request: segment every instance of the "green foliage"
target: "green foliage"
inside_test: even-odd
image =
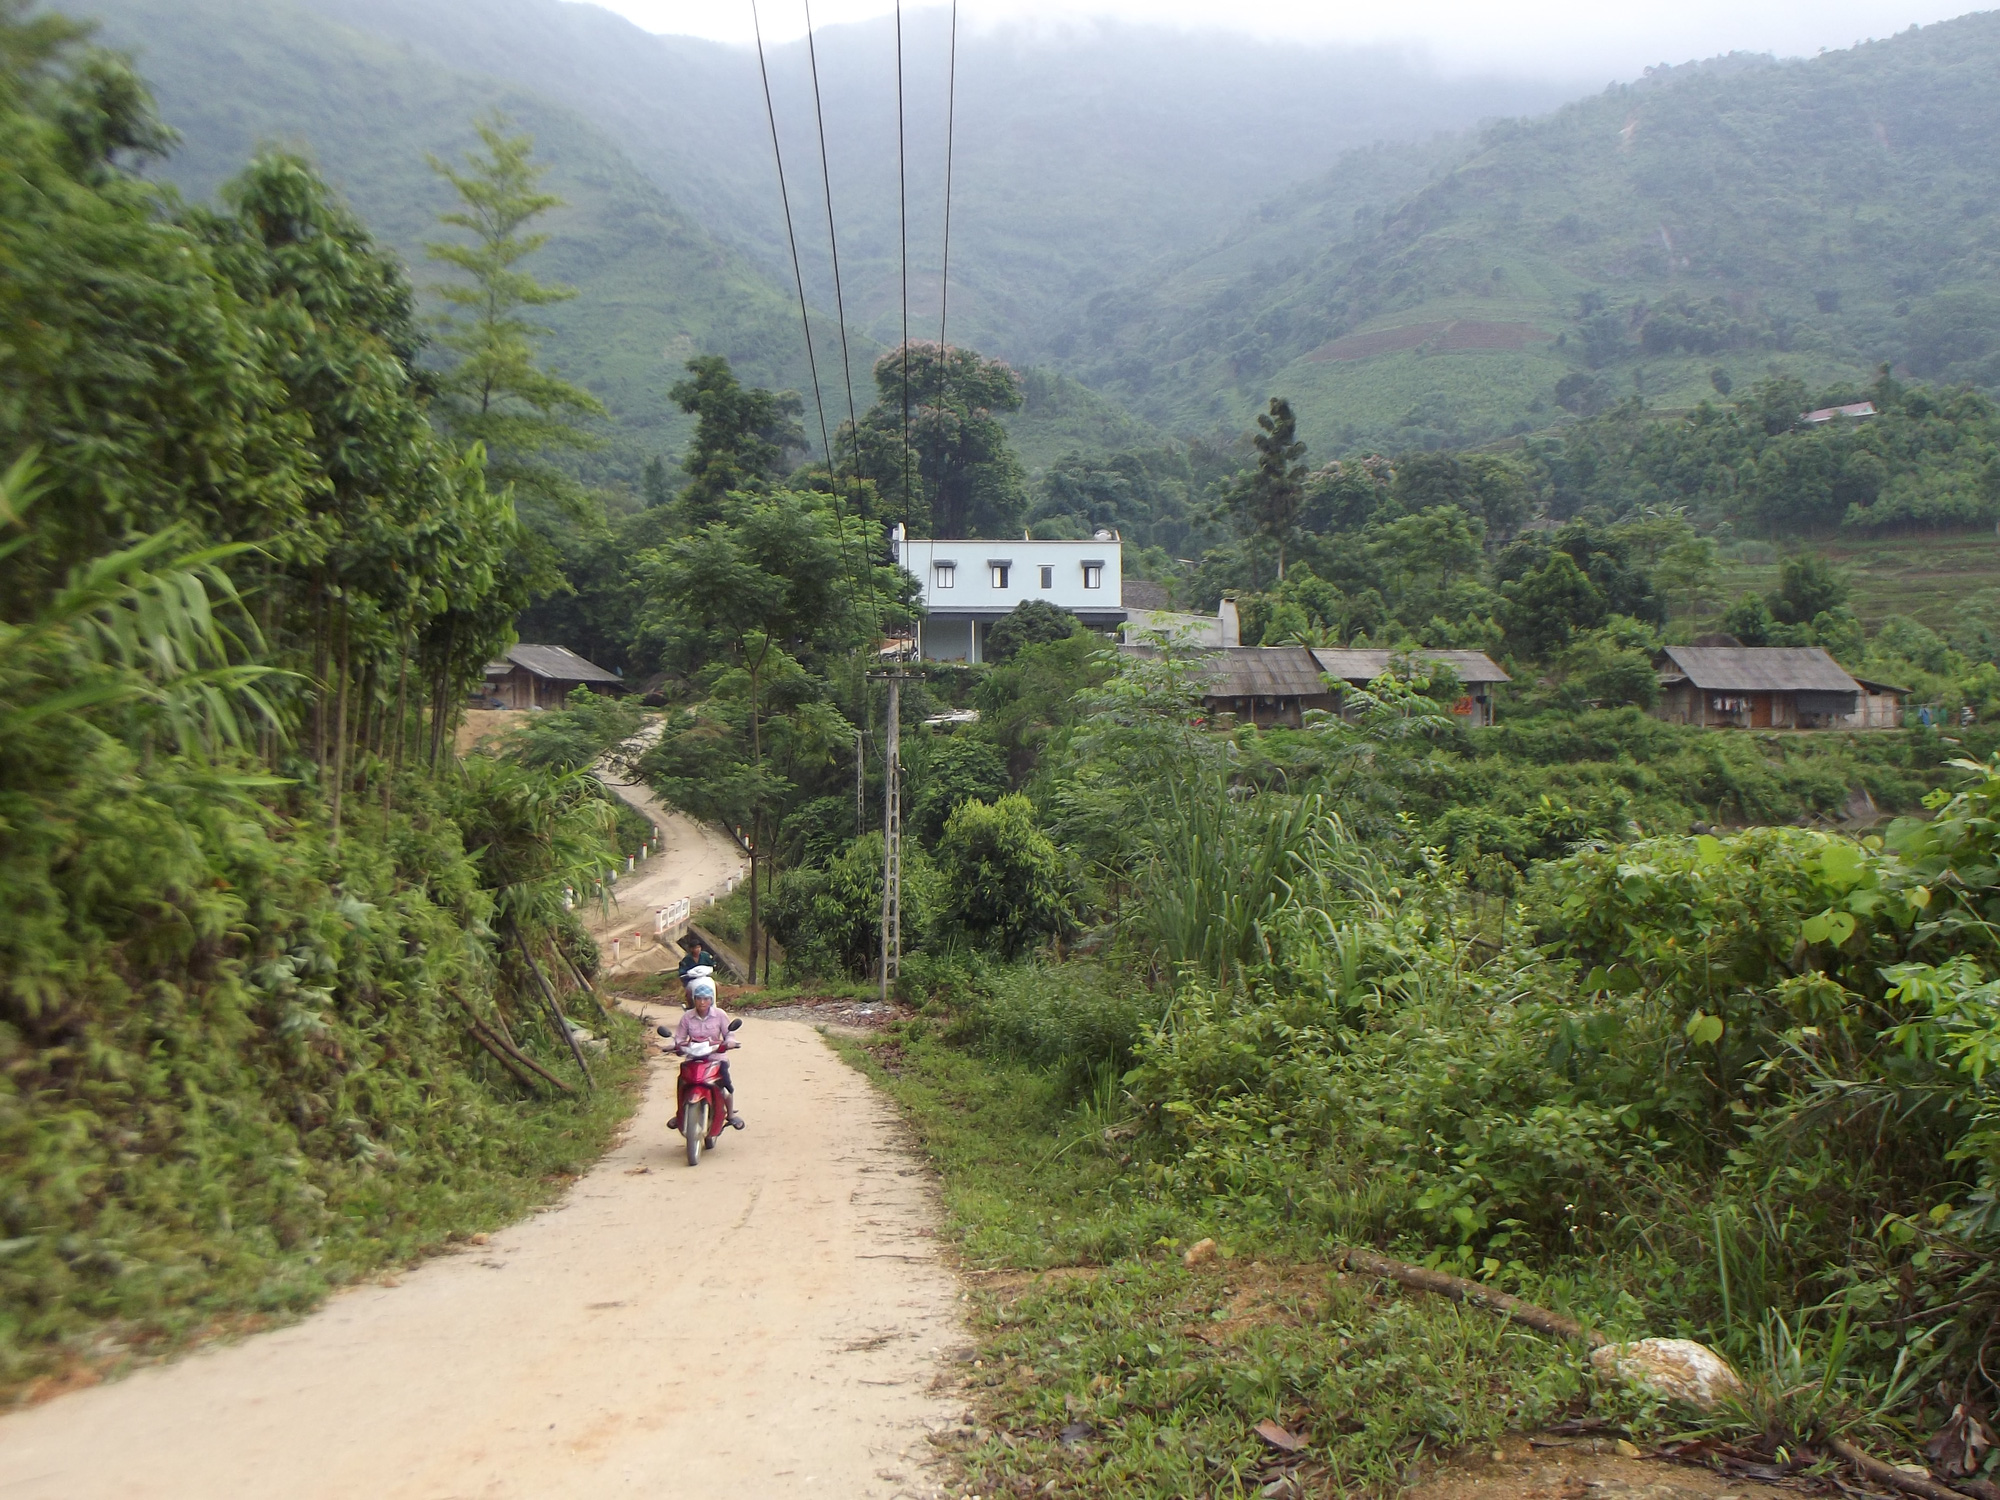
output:
[[[1048,939],[1059,937],[1073,924],[1075,917],[1070,877],[1065,862],[1047,835],[1038,827],[1033,805],[1025,796],[1008,795],[993,803],[965,801],[947,818],[935,855],[939,871],[938,920],[947,931],[961,933],[1011,958]]]
[[[689,481],[684,496],[688,520],[696,526],[717,519],[723,497],[731,491],[760,488],[779,477],[787,452],[805,446],[799,421],[800,397],[742,386],[723,355],[698,355],[685,364],[689,377],[672,385],[668,396],[683,410],[697,417],[695,434],[681,463]]]
[[[1545,658],[1567,644],[1576,632],[1592,630],[1603,622],[1607,609],[1603,595],[1565,551],[1554,551],[1543,564],[1500,586],[1505,600],[1501,619],[1510,641],[1531,657]]]
[[[1273,396],[1268,411],[1258,416],[1251,440],[1256,458],[1227,493],[1226,501],[1243,533],[1260,539],[1275,553],[1277,577],[1282,581],[1285,573],[1285,552],[1305,499],[1304,488],[1306,444],[1296,439],[1296,420],[1288,400]]]
[[[606,754],[625,745],[642,728],[646,713],[631,699],[600,695],[580,686],[569,695],[565,709],[531,715],[508,739],[506,757],[532,769],[565,773],[591,768]]]
[[[560,513],[573,520],[589,513],[589,506],[572,481],[540,460],[548,449],[593,447],[598,440],[577,424],[583,419],[609,415],[602,402],[584,388],[550,373],[537,362],[537,343],[552,331],[529,320],[527,312],[574,298],[575,288],[542,284],[520,265],[548,242],[546,233],[523,233],[523,228],[563,202],[537,185],[547,170],[532,163],[533,142],[528,136],[508,133],[509,121],[499,114],[474,123],[485,153],[471,152],[463,169],[433,157],[431,168],[453,186],[461,207],[439,214],[440,223],[469,232],[473,243],[433,242],[425,247],[430,258],[458,270],[466,279],[437,289],[448,310],[437,318],[440,346],[458,357],[438,378],[441,414],[459,437],[485,445],[495,479],[518,489],[534,506],[545,530]]]
[[[1023,601],[992,627],[986,642],[988,659],[995,664],[1006,664],[1025,647],[1068,639],[1081,629],[1075,617],[1068,612],[1043,600],[1032,599]]]
[[[856,427],[843,423],[835,449],[846,448],[855,473],[873,481],[885,505],[915,533],[942,537],[1010,535],[1019,525],[1027,504],[1024,477],[997,414],[1017,410],[1022,402],[1020,378],[1009,366],[968,349],[915,341],[883,355],[873,367],[878,400]]]
[[[908,828],[924,844],[933,844],[942,833],[947,820],[959,806],[969,801],[995,802],[1009,790],[1007,760],[1002,748],[994,743],[962,732],[928,737],[912,742],[905,775],[909,790]]]
[[[883,836],[878,831],[856,838],[822,864],[789,869],[775,883],[768,920],[773,933],[786,947],[786,973],[793,978],[862,978],[872,971],[879,961],[883,914]],[[903,863],[902,911],[906,934],[920,935],[930,923],[935,879],[920,848],[907,848]]]
[[[458,454],[431,429],[415,364],[421,344],[403,272],[302,161],[265,154],[226,189],[227,212],[187,209],[126,173],[124,161],[165,139],[124,65],[77,47],[74,31],[0,4],[0,189],[7,292],[0,307],[0,876],[0,1328],[0,1382],[10,1386],[119,1345],[161,1350],[242,1314],[300,1311],[332,1285],[518,1211],[602,1145],[624,1110],[634,1028],[610,1019],[607,1090],[551,1100],[526,1057],[560,1080],[572,1066],[524,966],[574,949],[579,934],[559,892],[588,889],[611,862],[608,807],[580,781],[486,760],[453,772],[447,734],[466,687],[508,635],[524,582],[512,505],[486,491],[479,454]],[[407,749],[429,728],[434,767],[419,773]]]

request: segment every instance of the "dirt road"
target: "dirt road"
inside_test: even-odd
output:
[[[557,1500],[568,1496],[931,1497],[927,1433],[963,1410],[932,1384],[959,1335],[954,1280],[936,1256],[926,1175],[901,1145],[889,1106],[807,1026],[749,1017],[735,1071],[748,1127],[689,1170],[668,1130],[673,1072],[661,1059],[630,1135],[555,1208],[386,1284],[346,1292],[303,1323],[0,1418],[0,1496],[8,1500],[502,1500]]]
[[[662,829],[661,851],[615,883],[613,903],[608,911],[593,908],[585,914],[588,927],[599,942],[607,969],[617,973],[658,966],[659,958],[652,939],[654,911],[686,896],[698,911],[709,899],[721,897],[728,882],[748,875],[748,860],[723,830],[705,825],[662,805],[644,785],[623,783],[607,771],[605,783]],[[613,956],[613,938],[622,941],[615,962]]]

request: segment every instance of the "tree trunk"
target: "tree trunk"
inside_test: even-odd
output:
[[[325,586],[323,578],[315,578],[310,615],[313,640],[311,679],[313,694],[313,763],[323,768],[326,762],[327,744],[327,717],[326,690],[329,648]]]
[[[758,964],[759,908],[758,888],[759,852],[761,845],[761,815],[753,819],[750,857],[751,863],[749,886],[750,890],[750,911],[747,937],[748,983],[754,986],[757,981]]]
[[[347,766],[350,659],[348,606],[343,598],[339,612],[338,683],[333,733],[333,763],[330,780],[330,845],[337,851],[340,841],[342,808]]]
[[[430,752],[430,765],[436,771],[442,764],[447,717],[445,701],[449,691],[451,658],[455,644],[456,619],[447,619],[445,633],[432,691],[432,714]]]
[[[408,630],[404,628],[398,631],[398,659],[394,722],[385,748],[390,756],[390,765],[383,781],[382,798],[384,839],[388,836],[394,785],[401,772],[406,729],[409,643]]]

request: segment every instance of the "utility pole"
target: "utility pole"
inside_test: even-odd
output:
[[[855,836],[859,837],[865,829],[866,820],[865,803],[865,779],[864,732],[858,727],[855,731],[855,761],[856,815]]]
[[[870,675],[888,683],[887,723],[885,741],[884,884],[880,944],[881,997],[886,1003],[892,979],[899,973],[901,954],[901,789],[900,743],[900,682],[918,678],[922,674],[898,671]]]

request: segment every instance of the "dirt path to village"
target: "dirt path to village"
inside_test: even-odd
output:
[[[304,1322],[0,1418],[0,1495],[9,1500],[477,1500],[613,1496],[932,1497],[928,1434],[963,1412],[936,1383],[960,1340],[956,1282],[937,1256],[928,1175],[903,1145],[890,1107],[805,1024],[749,1018],[735,1072],[748,1125],[690,1170],[669,1131],[672,1065],[656,1059],[647,1098],[627,1138],[556,1207],[386,1284],[347,1291]]]
[[[607,971],[615,975],[647,971],[668,964],[668,956],[653,942],[654,912],[686,897],[697,912],[710,900],[720,898],[733,883],[748,876],[748,859],[723,830],[705,825],[662,805],[644,785],[622,783],[614,772],[605,771],[606,785],[661,828],[661,850],[613,885],[614,899],[608,911],[593,907],[585,915],[590,931],[597,937]]]

